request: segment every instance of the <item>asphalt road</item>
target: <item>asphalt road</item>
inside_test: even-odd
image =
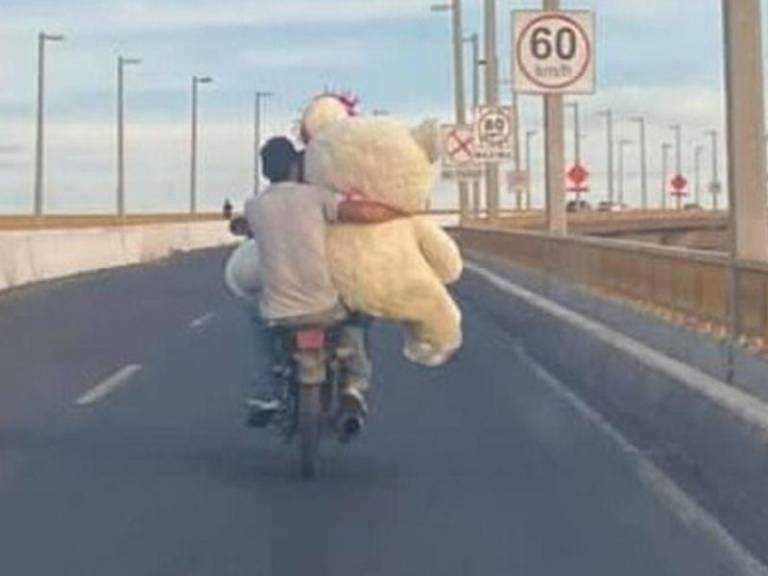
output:
[[[625,450],[550,389],[514,349],[514,343],[470,292],[461,298],[466,317],[466,346],[453,364],[437,370],[418,369],[400,357],[401,334],[396,327],[379,325],[373,333],[376,374],[372,419],[363,439],[349,447],[325,443],[318,479],[309,483],[298,480],[296,446],[284,446],[276,437],[243,428],[241,400],[249,370],[248,328],[239,306],[222,289],[223,252],[213,251],[180,257],[150,266],[101,273],[3,294],[0,303],[0,576],[333,575],[694,575],[735,574],[723,554],[643,483]]]

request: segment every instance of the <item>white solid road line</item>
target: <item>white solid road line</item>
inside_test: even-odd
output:
[[[681,521],[687,527],[695,530],[723,552],[742,576],[768,576],[768,568],[725,529],[717,519],[697,503],[664,472],[660,469],[638,448],[627,439],[599,413],[528,354],[521,345],[515,344],[515,350],[519,358],[530,367],[540,381],[550,389],[555,395],[575,409],[584,418],[613,441],[625,455],[632,460],[639,478]]]
[[[640,363],[668,375],[695,392],[707,398],[742,420],[759,430],[768,438],[768,403],[716,379],[694,367],[672,358],[624,334],[514,283],[509,280],[474,262],[467,262],[464,268],[479,276],[503,292],[522,300],[531,306],[560,321],[577,327],[592,337],[604,342],[634,358]]]
[[[216,316],[216,314],[212,312],[208,312],[192,321],[188,326],[192,329],[200,329],[211,323]]]
[[[633,460],[639,479],[688,527],[697,531],[724,552],[741,574],[748,576],[768,576],[768,568],[724,528],[715,517],[697,503],[664,472],[660,469],[639,449],[628,440],[598,412],[527,353],[521,345],[516,343],[514,347],[517,354],[553,393],[571,406],[583,417],[613,441],[623,453]],[[644,346],[535,293],[529,291],[475,263],[466,263],[466,268],[485,279],[498,288],[524,300],[545,312],[589,329],[593,333],[626,344],[631,342],[654,360],[666,363],[665,367],[679,375],[689,376],[688,372],[695,369],[686,366]],[[763,403],[754,404],[751,397],[731,396],[724,398],[730,391],[721,392],[713,390],[714,385],[705,388],[709,396],[716,398],[756,425],[765,425],[766,417]],[[715,380],[701,374],[699,387],[702,379]]]
[[[76,400],[76,404],[82,406],[93,404],[104,398],[125,384],[135,375],[143,369],[142,365],[132,364],[124,367],[119,370],[95,386],[89,391]]]

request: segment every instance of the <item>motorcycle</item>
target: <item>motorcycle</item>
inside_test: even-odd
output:
[[[279,346],[284,347],[286,361],[277,365],[274,372],[281,393],[283,409],[275,415],[271,422],[280,432],[287,442],[298,439],[301,477],[314,478],[317,469],[318,449],[321,438],[325,435],[336,434],[342,442],[349,441],[360,432],[364,424],[364,415],[361,411],[348,409],[343,403],[343,387],[346,380],[345,360],[352,352],[340,343],[340,323],[325,326],[279,328],[276,337]]]
[[[305,478],[315,477],[318,447],[322,436],[335,432],[341,441],[346,442],[358,434],[364,425],[364,413],[357,409],[345,409],[343,395],[346,378],[346,360],[352,356],[352,349],[342,343],[343,324],[352,320],[345,316],[319,323],[304,325],[280,325],[271,327],[276,357],[280,359],[273,369],[273,374],[280,392],[282,409],[270,419],[270,425],[278,430],[287,443],[298,439],[301,475]],[[225,271],[225,281],[231,293],[247,302],[254,299],[253,286],[249,286],[249,279],[254,276],[253,263],[250,257],[254,252],[253,240],[245,240],[229,258]],[[247,224],[241,217],[232,219],[230,230],[235,235],[248,238]]]

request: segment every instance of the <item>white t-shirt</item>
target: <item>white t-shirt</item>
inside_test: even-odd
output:
[[[245,215],[255,238],[259,251],[262,290],[260,305],[261,316],[269,321],[323,313],[335,307],[338,302],[338,294],[331,281],[326,250],[327,224],[337,221],[340,197],[330,191],[310,185],[290,182],[269,185],[259,196],[250,198],[245,204]]]

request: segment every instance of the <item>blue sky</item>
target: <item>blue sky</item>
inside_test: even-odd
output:
[[[149,0],[0,0],[0,212],[29,210],[32,182],[32,156],[34,144],[35,37],[39,29],[67,35],[67,42],[48,47],[48,144],[47,189],[51,210],[104,210],[112,207],[114,191],[114,140],[115,58],[119,54],[143,59],[143,65],[127,70],[128,158],[128,207],[134,210],[183,209],[187,190],[189,85],[192,74],[214,76],[215,84],[201,88],[201,205],[216,208],[226,196],[239,201],[247,194],[250,182],[252,93],[257,88],[275,91],[276,97],[268,103],[269,132],[288,132],[300,109],[312,95],[326,87],[351,90],[360,96],[365,110],[385,109],[414,121],[431,115],[449,121],[452,108],[449,16],[429,12],[430,0]],[[618,134],[634,138],[634,129],[625,119],[641,112],[649,116],[652,153],[668,135],[667,125],[679,121],[686,127],[686,147],[703,140],[702,130],[722,127],[722,57],[719,0],[595,0],[579,2],[563,1],[563,7],[595,9],[598,20],[598,93],[581,99],[585,112],[585,158],[600,189],[605,151],[598,108],[616,107]],[[509,14],[513,9],[538,7],[538,1],[498,0],[502,76],[508,76]],[[466,32],[482,29],[482,0],[464,0]],[[526,126],[536,128],[540,120],[540,100],[529,96],[523,102]],[[438,205],[453,201],[452,188],[442,187]],[[635,192],[637,175],[629,170],[627,187],[631,196]],[[541,151],[537,149],[532,158],[535,174],[540,173]],[[631,150],[626,163],[637,164]],[[651,169],[657,172],[657,159],[652,159]]]

